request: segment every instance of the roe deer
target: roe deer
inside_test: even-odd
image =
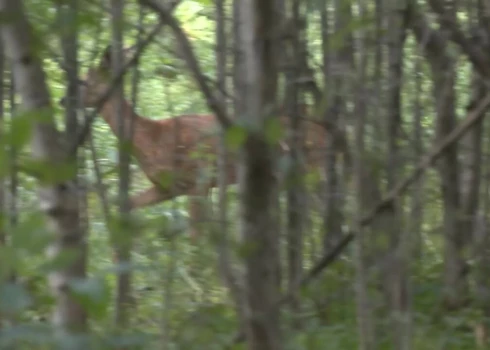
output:
[[[167,119],[159,120],[154,120],[138,115],[129,102],[124,100],[122,110],[124,123],[132,123],[133,130],[131,143],[133,154],[141,169],[152,183],[150,188],[130,198],[130,209],[146,207],[183,195],[191,196],[189,206],[189,215],[191,219],[191,237],[195,239],[197,232],[195,224],[199,217],[200,205],[193,197],[200,195],[206,195],[210,189],[217,186],[217,179],[214,174],[203,184],[199,183],[197,174],[209,160],[198,160],[204,157],[193,157],[193,152],[200,151],[216,154],[219,140],[217,132],[219,124],[213,115],[182,115]],[[105,51],[98,65],[89,68],[85,80],[81,81],[80,92],[80,98],[84,107],[94,107],[100,97],[106,92],[109,87],[111,75],[111,50],[109,46]],[[305,143],[304,148],[307,169],[314,166],[321,167],[326,157],[325,149],[327,133],[323,127],[314,122],[303,120],[304,137]],[[100,113],[115,135],[118,136],[118,124],[117,105],[119,101],[111,95],[100,109]],[[227,184],[233,184],[237,181],[234,162],[228,160],[227,179]],[[162,174],[172,174],[173,181],[170,186],[162,186]],[[284,117],[280,119],[285,126],[289,123],[289,118]],[[287,152],[287,147],[283,142],[281,150]]]

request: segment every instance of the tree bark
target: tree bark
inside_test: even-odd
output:
[[[424,191],[425,177],[421,176],[414,186],[411,196],[411,204],[409,224],[409,232],[414,233],[410,243],[411,249],[411,255],[413,258],[420,259],[422,255],[422,227],[424,215]],[[413,154],[415,159],[419,159],[423,155],[424,147],[423,128],[422,123],[423,109],[421,101],[421,96],[423,95],[422,76],[422,57],[416,57],[414,72],[415,76],[415,90],[412,105],[412,112],[414,116],[413,129]]]
[[[219,241],[218,246],[219,262],[219,270],[232,298],[238,318],[240,322],[240,328],[243,328],[244,313],[243,308],[243,298],[240,287],[238,275],[234,268],[230,253],[230,234],[228,222],[227,174],[227,166],[228,160],[224,135],[225,137],[225,133],[223,129],[220,136],[220,142],[218,152],[218,167],[219,197],[218,201],[219,221]],[[227,54],[228,42],[226,39],[226,21],[225,0],[216,0],[216,53],[217,75],[219,91],[223,92],[220,96],[223,106],[226,106],[226,95],[228,88],[226,81]]]
[[[338,124],[340,115],[345,111],[344,106],[345,102],[342,97],[342,92],[346,85],[348,67],[341,68],[343,64],[347,61],[352,51],[352,47],[347,46],[347,42],[336,50],[330,48],[328,32],[328,14],[326,4],[321,13],[322,32],[326,33],[322,37],[323,71],[323,78],[324,90],[327,94],[326,99],[329,104],[324,117],[327,122],[331,123]],[[329,251],[341,236],[343,220],[341,191],[338,173],[338,159],[335,149],[335,140],[332,136],[327,143],[326,176],[324,230],[324,252]],[[351,21],[350,10],[344,10],[337,1],[335,4],[335,31],[341,31]]]
[[[391,28],[388,37],[388,81],[390,85],[387,91],[387,132],[388,144],[386,170],[388,191],[392,189],[403,168],[400,160],[401,156],[399,148],[399,135],[401,134],[402,114],[403,58],[403,52],[406,36],[406,5],[404,1],[400,1],[395,4],[390,4],[388,18],[388,28]],[[407,230],[402,225],[402,198],[395,200],[393,209],[386,219],[388,239],[388,249],[387,253],[393,256],[392,262],[388,267],[387,275],[389,283],[388,287],[390,300],[391,316],[394,324],[393,343],[397,349],[410,350],[410,321],[408,291],[408,256],[409,248],[407,240]]]
[[[118,220],[119,224],[113,233],[117,263],[122,266],[130,264],[131,256],[132,236],[129,203],[130,177],[130,154],[128,149],[132,131],[132,125],[126,128],[123,121],[122,102],[124,99],[124,89],[122,83],[115,87],[114,95],[119,101],[116,112],[120,117],[118,129],[119,138],[118,151],[118,167],[119,179],[118,194],[119,216]],[[124,64],[123,49],[123,37],[122,33],[124,0],[111,0],[112,20],[112,72],[113,78],[117,77]],[[125,271],[121,271],[118,275],[115,315],[115,324],[122,329],[130,324],[129,311],[131,300],[131,271],[125,269]]]
[[[365,253],[366,237],[361,233],[362,228],[360,224],[365,201],[366,202],[364,186],[365,162],[364,158],[365,152],[365,127],[367,112],[366,102],[364,97],[366,80],[367,69],[366,40],[364,32],[360,30],[358,40],[359,62],[359,76],[357,77],[356,102],[354,112],[356,117],[355,126],[355,156],[353,170],[355,177],[354,179],[356,196],[356,203],[355,222],[358,223],[355,228],[360,234],[356,243],[355,250],[356,279],[355,284],[358,329],[359,339],[358,350],[370,350],[375,348],[374,329],[371,306],[369,300],[366,277],[367,273],[365,258]],[[362,4],[360,9],[364,10]]]
[[[275,65],[275,39],[273,33],[276,25],[274,11],[275,5],[273,0],[251,0],[238,2],[238,13],[241,46],[236,54],[241,56],[239,69],[247,73],[240,76],[241,83],[238,90],[241,101],[238,115],[241,120],[253,126],[249,130],[248,137],[244,144],[240,169],[241,234],[246,247],[245,262],[245,301],[247,310],[245,332],[248,350],[274,350],[282,348],[279,323],[280,319],[278,303],[279,293],[277,281],[278,252],[277,227],[275,223],[275,200],[277,182],[274,166],[275,153],[274,147],[269,144],[262,132],[268,108],[275,107],[277,80],[277,69]]]
[[[294,0],[292,3],[292,17],[293,25],[297,28],[290,43],[292,44],[289,51],[289,62],[286,74],[286,109],[291,120],[290,127],[290,149],[291,169],[288,175],[289,181],[288,181],[287,206],[287,216],[288,220],[287,229],[288,283],[288,290],[293,291],[299,283],[302,277],[303,253],[303,239],[306,215],[306,195],[304,183],[304,174],[305,168],[303,163],[302,150],[304,135],[301,129],[300,114],[301,95],[297,81],[298,81],[301,75],[301,53],[300,48],[305,45],[299,43],[304,41],[303,30],[300,29],[301,13],[301,9],[299,0]],[[292,325],[296,328],[300,327],[300,321],[294,317],[300,313],[300,301],[297,295],[291,299],[290,304],[293,322]]]
[[[5,197],[6,189],[6,182],[3,176],[0,180],[0,247],[6,245],[7,234],[6,227],[8,211],[6,209]],[[0,139],[4,139],[4,125],[5,121],[4,114],[4,103],[5,99],[4,92],[4,71],[5,67],[4,62],[4,53],[3,46],[0,42],[0,112]],[[9,279],[9,273],[0,275],[0,290]],[[0,330],[2,329],[4,321],[6,321],[3,314],[0,312]],[[8,261],[3,261],[4,266],[10,265]],[[7,146],[2,144],[1,148]]]

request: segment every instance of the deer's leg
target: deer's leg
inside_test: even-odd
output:
[[[146,190],[139,193],[135,195],[130,198],[130,206],[131,210],[146,207],[151,206],[172,198],[173,197],[169,192],[160,190],[157,186],[152,186]]]

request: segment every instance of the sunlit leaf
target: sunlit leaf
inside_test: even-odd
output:
[[[42,184],[46,185],[59,183],[74,179],[76,175],[77,168],[77,164],[74,162],[66,162],[54,164],[50,162],[38,160],[30,158],[31,159],[25,159],[22,163],[22,167],[23,171],[32,176],[36,177]]]
[[[193,0],[196,2],[202,5],[209,6],[213,5],[214,4],[213,0]]]
[[[28,113],[18,115],[13,118],[11,123],[10,132],[5,133],[5,143],[16,149],[20,149],[28,143],[31,138],[33,121]]]
[[[78,15],[78,22],[83,26],[88,28],[96,26],[99,20],[100,21],[101,20],[100,16],[97,16],[97,13],[91,12],[80,12]]]

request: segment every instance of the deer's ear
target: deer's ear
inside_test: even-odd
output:
[[[110,68],[112,59],[112,46],[110,45],[108,45],[104,51],[101,58],[100,65],[102,67],[108,69]]]
[[[106,69],[110,69],[112,64],[112,47],[113,46],[109,45],[108,46],[104,51],[102,57],[101,56],[100,66]],[[126,62],[132,55],[134,51],[134,47],[129,47],[127,48],[123,48],[122,53],[123,58],[123,62]]]

